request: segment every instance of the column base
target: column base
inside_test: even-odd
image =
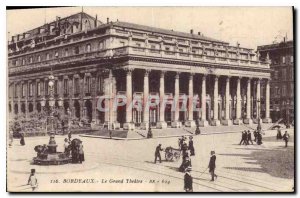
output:
[[[212,126],[220,126],[220,120],[212,120],[211,123]]]
[[[116,122],[112,123],[112,129],[115,130],[119,130],[120,128],[120,123]]]
[[[272,119],[270,118],[265,118],[261,121],[264,123],[272,123]]]
[[[261,125],[262,123],[262,119],[257,119],[253,119],[253,123],[256,124],[258,124],[258,121],[260,120]]]
[[[166,129],[167,127],[167,123],[163,121],[162,122],[158,122],[156,125],[157,128],[160,129]]]
[[[253,120],[249,118],[245,118],[247,119],[244,119],[244,124],[249,124],[249,125],[253,124]]]
[[[181,128],[182,124],[180,121],[174,121],[171,123],[171,127],[174,128]]]
[[[143,122],[142,124],[141,122],[140,129],[144,130],[148,130],[149,128],[149,122]]]
[[[239,125],[243,124],[243,121],[241,119],[237,119],[233,121],[234,126],[235,125]]]
[[[185,126],[188,127],[196,127],[196,122],[193,120],[189,120],[185,122]]]
[[[233,120],[228,120],[230,119],[226,120],[221,120],[221,124],[227,126],[231,126],[233,124],[232,121]]]
[[[200,122],[199,120],[199,125],[200,127],[204,127],[209,126],[209,124],[207,120],[201,120]]]
[[[123,130],[134,130],[135,128],[135,127],[134,123],[124,123],[123,128]]]

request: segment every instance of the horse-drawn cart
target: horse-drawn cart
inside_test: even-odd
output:
[[[178,161],[180,159],[181,151],[180,149],[176,149],[170,146],[171,147],[166,147],[165,152],[165,159],[168,161]]]

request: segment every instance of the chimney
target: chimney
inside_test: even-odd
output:
[[[283,41],[285,44],[286,40],[286,37],[284,37]]]
[[[109,18],[107,18],[107,24],[109,24]]]
[[[201,34],[201,32],[198,32],[199,37]]]
[[[95,19],[94,24],[95,29],[97,26],[97,13]]]
[[[193,29],[191,29],[190,32],[190,34],[193,34]]]

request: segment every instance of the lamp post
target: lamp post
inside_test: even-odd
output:
[[[287,100],[286,105],[286,128],[289,128],[289,100]]]
[[[260,102],[261,102],[258,98],[257,103],[257,114],[258,124],[257,129],[259,133],[261,130],[260,115]]]

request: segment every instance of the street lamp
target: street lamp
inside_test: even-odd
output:
[[[257,108],[257,116],[258,122],[257,131],[260,132],[261,130],[260,115],[260,102],[261,102],[258,98],[257,103],[258,105],[257,106],[258,110]]]
[[[286,128],[289,128],[289,102],[287,99],[286,106]]]

